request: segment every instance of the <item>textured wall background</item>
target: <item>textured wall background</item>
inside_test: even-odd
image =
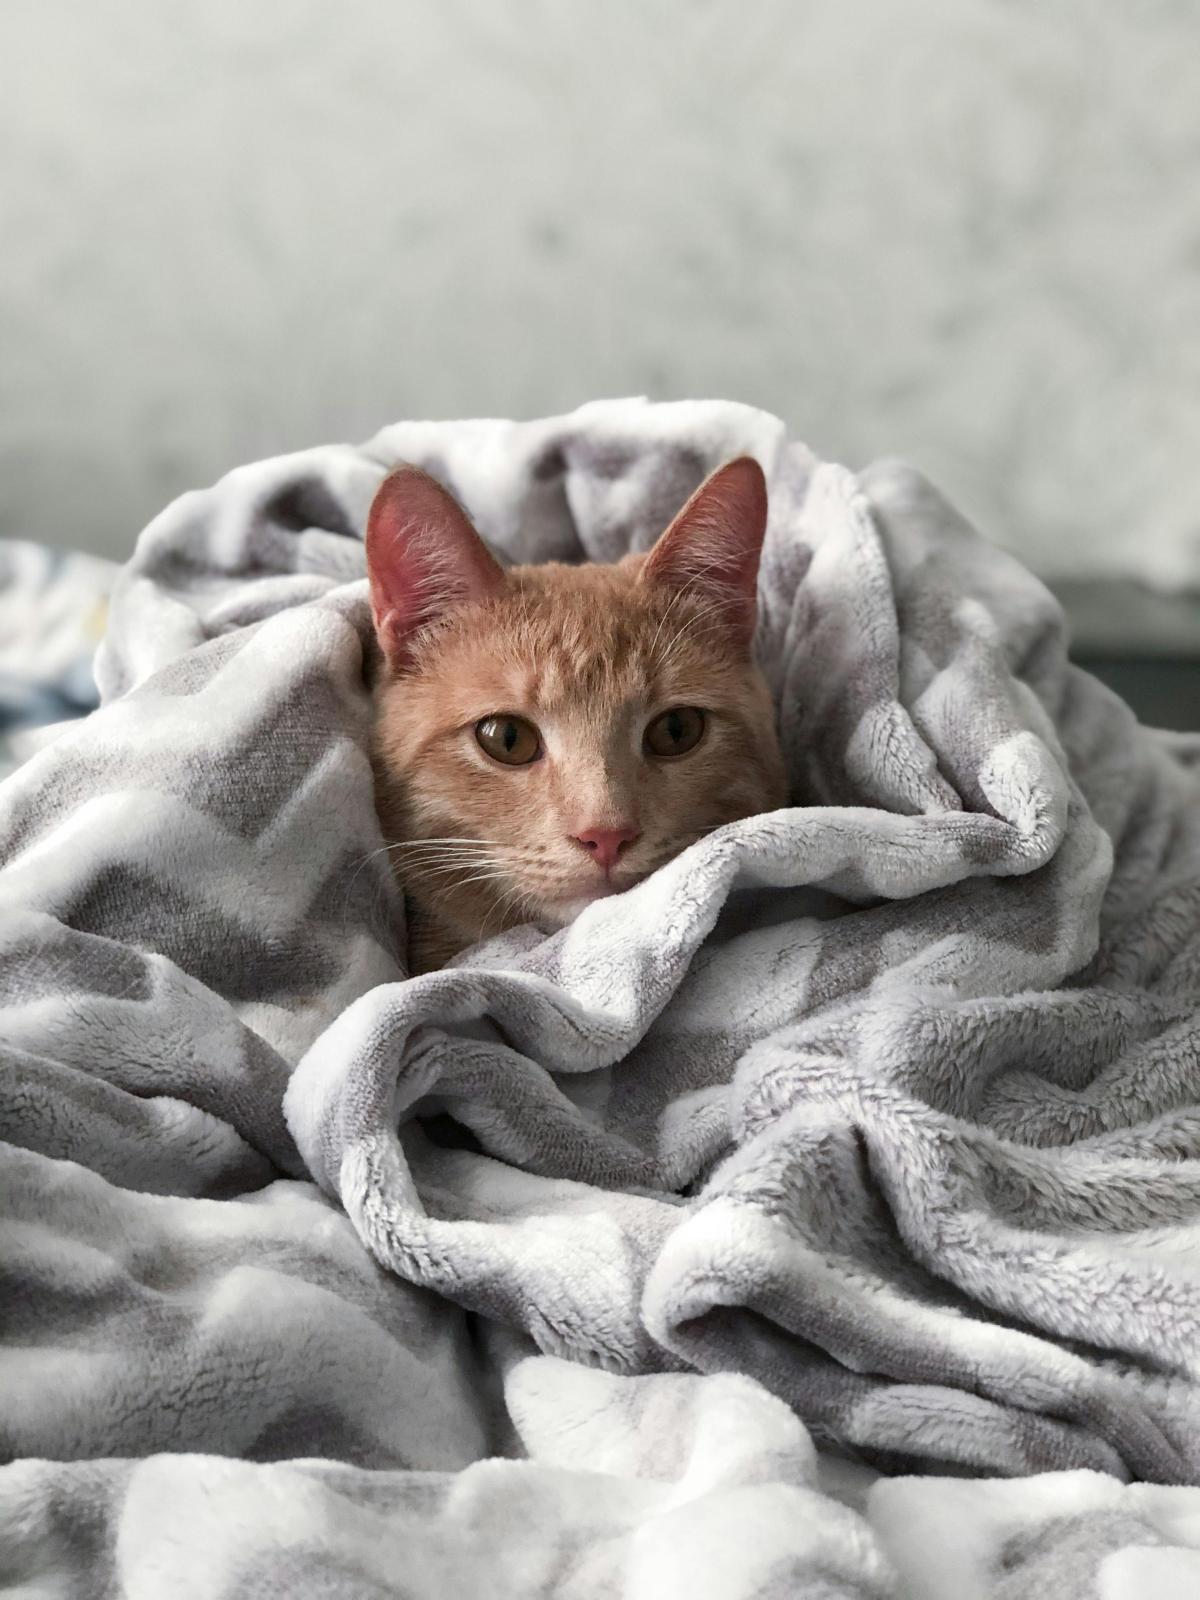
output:
[[[0,236],[0,530],[118,554],[165,499],[248,458],[328,439],[358,439],[398,416],[547,413],[596,395],[733,396],[776,410],[820,452],[852,463],[901,452],[927,468],[996,536],[1044,571],[1138,571],[1163,584],[1200,579],[1200,10],[1193,0],[456,0],[194,0],[5,0],[0,31],[0,136],[5,154]]]

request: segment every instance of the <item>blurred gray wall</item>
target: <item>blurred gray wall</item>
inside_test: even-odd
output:
[[[399,416],[542,415],[598,395],[731,396],[777,411],[821,453],[857,465],[878,454],[904,453],[925,467],[995,536],[1046,572],[1138,572],[1163,585],[1200,578],[1200,5],[1182,0],[396,0],[6,0],[0,25],[0,532],[119,554],[166,499],[246,459],[332,439],[358,439]]]

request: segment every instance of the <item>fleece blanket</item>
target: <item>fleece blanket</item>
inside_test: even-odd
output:
[[[246,467],[174,504],[146,530],[116,586],[97,669],[103,702],[0,785],[0,1252],[0,1577],[20,1593],[119,1595],[877,1595],[936,1592],[952,1545],[977,1594],[1093,1594],[1200,1560],[1200,1254],[1200,743],[1140,728],[1118,699],[1067,662],[1061,614],[1049,594],[908,467],[888,463],[858,475],[816,458],[773,417],[739,405],[620,401],[542,422],[399,423],[362,448],[326,447]],[[649,545],[707,471],[742,451],[757,455],[771,484],[757,648],[777,702],[792,806],[713,833],[626,895],[598,903],[553,937],[518,929],[421,978],[406,976],[403,906],[373,811],[365,666],[372,645],[361,536],[374,488],[397,460],[417,462],[451,486],[504,559],[609,559]]]

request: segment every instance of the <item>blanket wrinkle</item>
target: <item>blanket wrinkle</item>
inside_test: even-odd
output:
[[[853,473],[790,439],[781,420],[735,403],[625,400],[538,421],[401,422],[359,448],[329,445],[242,467],[162,512],[117,580],[96,668],[102,703],[0,783],[0,1586],[101,1596],[372,1595],[661,1596],[1122,1594],[1200,1561],[1200,740],[1141,728],[1117,697],[1069,663],[1062,613],[1046,589],[899,461]],[[360,534],[378,481],[400,460],[431,470],[461,499],[502,561],[609,560],[647,548],[707,472],[741,452],[757,456],[771,487],[755,646],[776,703],[792,804],[712,833],[639,885],[550,936],[518,928],[417,979],[405,970],[403,905],[373,808],[367,673],[374,648]]]

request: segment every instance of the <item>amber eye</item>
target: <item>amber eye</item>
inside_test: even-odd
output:
[[[525,720],[514,716],[494,715],[483,719],[476,724],[475,731],[476,740],[482,749],[497,762],[512,766],[528,765],[541,754],[540,738],[536,728]]]
[[[677,707],[664,712],[650,723],[644,735],[644,747],[647,753],[661,759],[679,756],[691,751],[699,742],[705,730],[705,715],[700,709],[688,707]]]

